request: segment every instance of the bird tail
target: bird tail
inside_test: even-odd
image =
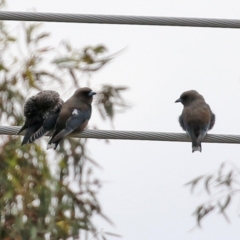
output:
[[[29,143],[29,139],[30,139],[35,130],[35,127],[31,127],[29,128],[28,128],[24,137],[22,141],[21,146],[25,144]]]
[[[54,143],[48,143],[47,147],[47,151],[49,149],[56,149],[57,145]]]
[[[64,129],[61,131],[56,135],[51,138],[47,146],[47,149],[51,149],[52,148],[56,149],[59,143],[62,139],[63,137],[67,135],[73,131],[73,129],[69,129],[71,128],[67,129]]]
[[[201,143],[200,143],[197,145],[192,144],[192,153],[196,151],[202,152],[200,151],[202,151]]]
[[[192,137],[192,153],[196,151],[197,151],[201,152],[202,150],[201,144],[202,138],[200,137],[196,138],[195,135],[193,139]]]
[[[202,150],[201,143],[205,137],[207,133],[207,130],[206,129],[202,129],[201,128],[200,133],[198,137],[195,141],[192,142],[192,152],[197,151],[201,152]]]
[[[61,140],[62,139],[57,140],[59,141],[51,142],[51,139],[49,142],[47,146],[47,150],[50,149],[54,149],[55,151],[57,147]]]
[[[194,131],[190,128],[190,129],[187,130],[187,133],[190,138],[191,138],[192,142],[192,153],[196,151],[197,151],[201,152],[202,148],[201,147],[201,141],[198,140],[195,135]]]
[[[49,130],[47,130],[43,127],[42,127],[30,137],[29,142],[30,143],[32,143],[36,140],[45,135],[48,131]]]
[[[70,129],[64,129],[60,131],[57,135],[53,137],[54,138],[50,140],[50,143],[57,143],[55,142],[59,141],[64,137],[69,134],[74,130],[72,129],[68,128]]]

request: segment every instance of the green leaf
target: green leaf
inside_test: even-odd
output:
[[[210,180],[214,177],[212,175],[208,176],[205,180],[205,188],[208,194],[210,195],[211,193],[210,194],[209,184]]]
[[[218,203],[217,203],[220,210],[220,212],[224,217],[229,224],[230,222],[230,221],[226,213],[225,214],[225,210],[229,204],[231,200],[231,196],[229,194],[226,199],[224,204],[222,205],[218,200]]]
[[[191,190],[190,190],[192,194],[193,192],[193,191],[197,184],[205,175],[202,175],[198,177],[183,185],[191,185]]]
[[[124,86],[122,87],[116,87],[115,90],[118,91],[124,91],[130,89],[128,87]]]
[[[104,234],[111,236],[118,237],[118,238],[122,238],[122,236],[118,234],[107,232],[105,230]]]
[[[218,172],[218,176],[217,180],[219,181],[221,179],[222,175],[223,168],[225,167],[225,162],[223,162],[220,166]]]
[[[228,195],[225,200],[225,202],[222,206],[220,202],[219,203],[220,212],[223,212],[228,206],[231,200],[231,195]]]
[[[16,38],[12,37],[9,36],[7,39],[8,41],[15,42],[16,40]]]
[[[38,35],[34,40],[36,43],[40,40],[42,40],[44,38],[49,37],[50,34],[48,33],[42,33]]]
[[[93,49],[95,53],[105,53],[103,52],[107,51],[106,47],[102,45],[98,46],[94,48]]]

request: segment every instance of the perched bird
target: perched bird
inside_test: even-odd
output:
[[[92,108],[91,105],[93,97],[96,93],[89,88],[85,87],[76,90],[73,95],[73,96],[68,99],[63,105],[61,110],[52,136],[48,144],[48,149],[52,148],[56,149],[61,139],[70,133],[74,131],[82,131],[86,127],[91,116],[91,112]]]
[[[49,131],[53,129],[56,123],[59,113],[64,102],[56,91],[46,90],[39,93],[27,99],[24,105],[24,115],[26,119],[24,124],[17,134],[21,133],[24,129],[26,132],[21,145],[34,142],[37,139],[44,135]]]
[[[205,101],[202,95],[200,95],[196,90],[192,90],[183,92],[179,99],[174,102],[181,102],[184,107],[182,113],[179,118],[179,122],[181,126],[188,134],[192,141],[192,152],[197,151],[201,152],[202,148],[201,147],[201,143],[204,138],[209,130],[211,130],[214,125],[215,121],[215,115],[211,110],[209,105]]]

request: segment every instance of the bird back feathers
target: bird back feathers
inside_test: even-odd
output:
[[[58,115],[63,104],[63,100],[60,98],[59,94],[55,91],[50,90],[46,90],[39,93],[31,97],[25,102],[24,106],[24,110],[25,122],[24,124],[17,134],[21,133],[22,131],[26,129],[26,132],[22,142],[22,145],[27,143],[31,143],[45,134],[54,128],[57,119],[55,116],[55,123],[53,116]],[[48,125],[49,122],[49,127]]]

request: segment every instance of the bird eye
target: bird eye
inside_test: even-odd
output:
[[[182,100],[186,101],[188,98],[187,94],[186,96],[185,94],[182,98]]]

